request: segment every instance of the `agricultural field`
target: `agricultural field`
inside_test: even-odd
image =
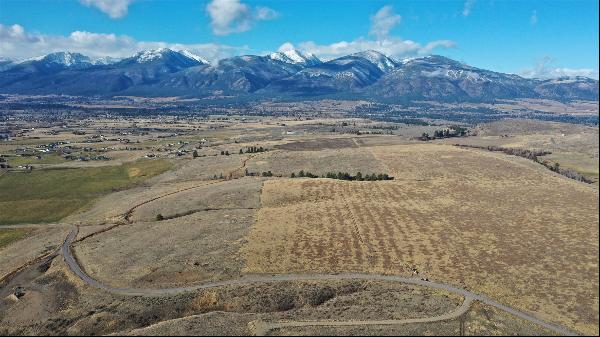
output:
[[[85,207],[95,198],[116,190],[127,188],[148,178],[166,171],[170,165],[167,161],[146,160],[117,166],[95,167],[75,169],[55,169],[8,172],[0,177],[0,225],[23,223],[36,223],[57,221]]]
[[[599,137],[598,128],[563,123],[532,121],[534,120],[509,120],[480,125],[475,132],[477,136],[460,139],[456,138],[442,140],[443,143],[482,146],[494,146],[506,148],[522,149],[546,151],[551,153],[540,157],[540,161],[548,161],[552,165],[556,162],[562,167],[576,171],[598,186],[599,156],[597,143]]]
[[[596,260],[598,253],[598,190],[550,173],[525,159],[436,145],[373,147],[372,152],[396,179],[388,182],[347,182],[306,179],[269,181],[264,184],[261,200],[263,204],[243,252],[247,262],[245,271],[250,273],[329,272],[366,272],[380,274],[409,274],[415,270],[429,278],[451,282],[500,298],[515,306],[590,332],[597,328],[598,268]],[[548,246],[547,242],[562,242],[557,246]]]
[[[483,148],[492,146],[553,152],[540,157],[591,176],[597,171],[597,128],[518,120],[476,125],[463,137],[423,140],[421,136],[455,124],[412,125],[339,116],[285,117],[212,116],[200,119],[177,117],[104,118],[67,121],[67,126],[26,128],[23,135],[0,144],[0,156],[13,167],[0,171],[0,334],[186,334],[327,335],[496,334],[553,335],[574,332],[594,335],[598,330],[598,186],[570,179],[533,160]],[[68,159],[69,146],[82,156],[103,154],[108,160]],[[394,180],[365,181],[356,177],[386,174]],[[334,179],[321,177],[331,172],[345,174]]]

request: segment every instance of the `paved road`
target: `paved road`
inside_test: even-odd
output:
[[[532,315],[505,305],[487,297],[444,283],[422,280],[418,278],[406,277],[391,275],[359,274],[285,274],[263,275],[250,275],[235,279],[181,287],[156,289],[115,288],[100,282],[92,278],[84,272],[71,251],[71,246],[77,235],[78,231],[76,228],[71,231],[61,247],[61,252],[66,263],[73,272],[88,285],[116,294],[131,296],[148,296],[152,297],[173,295],[181,293],[226,286],[236,286],[260,283],[268,283],[288,281],[325,281],[348,280],[362,280],[396,282],[407,284],[416,285],[443,290],[476,300],[504,311],[562,335],[578,335],[574,332],[557,324],[547,322]]]

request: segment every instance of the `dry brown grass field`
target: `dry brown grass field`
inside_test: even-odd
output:
[[[27,236],[0,248],[0,279],[4,278],[7,274],[20,267],[39,256],[53,251],[58,248],[68,233],[69,229],[66,225],[44,225],[40,227],[33,226],[28,229],[30,232]]]
[[[259,206],[261,179],[246,178],[229,181],[202,182],[197,187],[178,193],[169,195],[173,190],[166,192],[164,197],[140,206],[131,216],[131,223],[91,237],[75,245],[76,254],[90,275],[102,281],[116,286],[163,287],[193,283],[209,280],[228,278],[239,275],[243,264],[237,253],[254,219],[254,215]],[[164,215],[165,220],[155,221],[158,214]]]
[[[285,146],[290,146],[303,149],[290,151],[280,150],[274,150],[259,155],[253,160],[249,162],[247,167],[250,172],[260,173],[266,171],[272,171],[273,174],[288,177],[293,173],[297,173],[301,170],[308,171],[314,174],[321,175],[331,171],[338,172],[338,171],[355,173],[359,171],[363,173],[380,173],[386,171],[385,167],[378,161],[368,149],[364,148],[359,148],[351,139],[345,140],[354,146],[347,147],[345,142],[341,148],[331,149],[326,147],[319,150],[304,150],[304,141],[301,146],[295,143]]]
[[[483,146],[495,146],[533,150],[551,151],[551,154],[540,157],[539,160],[559,163],[561,167],[573,170],[583,175],[598,185],[599,164],[598,141],[598,128],[562,123],[527,120],[507,120],[481,125],[477,128],[477,136],[464,138],[445,139],[437,142],[449,144],[461,144]]]
[[[261,198],[263,206],[251,231],[248,243],[242,250],[247,263],[244,271],[252,273],[322,272],[364,272],[394,274],[410,274],[412,267],[428,278],[451,283],[489,295],[515,307],[538,313],[541,317],[561,323],[587,333],[598,333],[598,190],[552,173],[540,166],[524,159],[505,155],[445,146],[423,144],[407,146],[377,147],[371,149],[375,157],[397,178],[393,182],[349,182],[320,179],[277,180],[265,182]]]
[[[28,232],[0,246],[0,278],[37,258],[59,248],[71,230],[79,230],[70,249],[82,270],[104,286],[145,290],[185,286],[186,291],[175,294],[166,290],[157,297],[133,296],[109,289],[100,289],[76,276],[60,254],[48,264],[34,263],[0,284],[0,335],[24,334],[255,334],[262,324],[329,320],[352,321],[435,317],[460,308],[464,297],[428,287],[372,280],[304,280],[297,276],[281,282],[274,274],[359,273],[410,276],[451,284],[489,297],[511,307],[586,334],[598,334],[598,187],[563,177],[530,160],[498,152],[458,147],[452,144],[487,145],[553,151],[543,158],[591,175],[598,170],[597,128],[533,121],[503,121],[477,126],[476,135],[423,142],[413,138],[443,128],[446,122],[423,126],[345,118],[334,118],[216,116],[209,119],[157,118],[82,120],[83,137],[58,127],[38,128],[29,135],[0,145],[0,150],[12,164],[32,160],[38,173],[67,166],[106,169],[150,155],[169,163],[168,170],[126,187],[95,195],[87,206],[50,224],[18,224],[8,229]],[[270,329],[269,335],[343,334],[418,335],[496,334],[547,335],[553,332],[476,300],[468,310],[443,321],[398,325],[290,327]],[[55,161],[20,155],[16,149],[66,139],[73,145],[114,148],[105,153],[111,161]],[[317,175],[333,172],[387,173],[395,178],[391,181],[347,181],[328,179],[288,178],[303,169]],[[103,134],[121,138],[120,129],[130,130],[127,145],[114,140],[88,144],[87,136]],[[186,288],[222,280],[234,280],[202,291]],[[265,152],[239,154],[249,146],[264,146]],[[25,296],[16,300],[10,296],[18,286],[24,286]],[[147,134],[136,133],[137,126],[152,130]],[[137,177],[141,170],[127,170],[127,176]],[[251,284],[236,281],[266,278]],[[271,170],[273,177],[256,176]],[[383,129],[393,134],[372,134]]]

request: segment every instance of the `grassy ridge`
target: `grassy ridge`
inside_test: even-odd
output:
[[[170,168],[170,163],[165,160],[142,160],[117,166],[109,166],[73,169],[40,170],[29,172],[9,172],[0,177],[0,225],[23,223],[41,223],[57,221],[89,204],[92,200],[107,193],[129,187],[146,179],[164,172]]]

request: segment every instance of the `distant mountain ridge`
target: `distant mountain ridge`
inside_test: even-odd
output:
[[[121,59],[105,58],[94,59],[78,53],[60,52],[21,61],[0,58],[0,93],[91,95],[109,96],[116,95],[175,96],[203,97],[217,95],[226,95],[236,97],[295,98],[322,96],[378,100],[403,100],[430,99],[460,101],[474,101],[513,98],[546,98],[564,100],[598,100],[598,80],[579,77],[556,79],[533,79],[476,68],[442,56],[435,55],[397,61],[377,51],[367,50],[324,62],[314,55],[295,50],[288,50],[263,56],[249,55],[226,58],[212,64],[190,51],[161,48],[141,51],[130,57]]]

